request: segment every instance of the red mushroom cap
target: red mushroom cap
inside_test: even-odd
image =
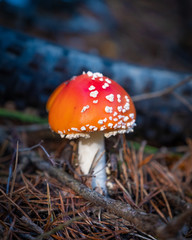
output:
[[[124,89],[116,82],[104,76],[100,73],[92,73],[90,71],[79,76],[74,77],[70,80],[61,84],[51,95],[47,103],[47,109],[49,112],[49,123],[52,130],[58,133],[63,137],[65,136],[69,138],[76,138],[80,136],[89,137],[89,132],[103,131],[106,137],[119,133],[123,133],[132,131],[135,124],[136,113],[134,105],[130,97]]]

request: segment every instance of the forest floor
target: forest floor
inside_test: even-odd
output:
[[[192,180],[192,139],[187,139],[187,145],[173,148],[156,148],[148,146],[146,141],[134,142],[126,139],[124,135],[112,137],[106,140],[106,147],[107,163],[106,168],[108,177],[107,182],[109,196],[105,197],[94,191],[89,191],[91,175],[82,177],[77,160],[77,141],[72,141],[61,139],[50,131],[47,124],[35,124],[22,125],[14,122],[9,122],[9,127],[1,127],[0,162],[0,236],[4,239],[192,239],[192,190],[191,186]]]

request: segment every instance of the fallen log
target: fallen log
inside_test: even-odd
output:
[[[118,62],[102,58],[98,56],[84,53],[79,51],[63,47],[29,36],[20,33],[0,26],[0,85],[1,105],[10,100],[14,101],[17,108],[22,109],[28,106],[38,108],[42,115],[46,115],[45,108],[45,104],[51,92],[62,82],[71,78],[72,76],[80,74],[84,71],[102,72],[104,75],[108,76],[116,81],[121,85],[133,96],[165,89],[176,84],[192,75],[191,73],[187,73],[175,72],[164,69],[159,69],[139,66],[122,62]],[[137,124],[136,135],[141,135],[149,141],[156,141],[157,144],[162,144],[169,145],[182,144],[186,138],[192,136],[192,129],[191,125],[192,115],[190,110],[192,102],[192,81],[188,81],[187,83],[179,87],[172,93],[151,99],[140,100],[136,102],[137,116]]]

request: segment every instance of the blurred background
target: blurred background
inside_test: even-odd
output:
[[[159,1],[141,0],[130,1],[126,0],[26,0],[0,0],[0,89],[1,99],[0,103],[2,108],[18,110],[42,117],[47,117],[45,106],[48,96],[57,85],[76,74],[81,74],[83,70],[100,71],[118,82],[133,96],[166,88],[190,76],[192,71],[192,0],[163,0]],[[138,126],[136,130],[136,136],[140,136],[152,143],[167,145],[183,144],[187,138],[192,135],[191,123],[192,119],[191,109],[192,99],[192,84],[189,83],[178,90],[178,94],[182,98],[183,102],[171,96],[136,103]],[[6,120],[2,120],[2,124],[6,124]]]
[[[49,40],[55,43],[84,51],[88,53],[92,53],[117,60],[121,60],[143,65],[148,66],[152,66],[163,67],[179,71],[188,71],[192,69],[192,17],[191,13],[192,7],[192,0],[164,0],[160,1],[140,0],[131,1],[127,0],[38,0],[0,0],[0,25],[21,31],[34,36]]]

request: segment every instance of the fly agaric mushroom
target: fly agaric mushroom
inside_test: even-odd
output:
[[[88,174],[93,161],[97,160],[93,172],[92,185],[93,189],[97,187],[107,194],[106,183],[106,176],[105,167],[106,163],[104,151],[105,151],[104,136],[109,137],[113,135],[132,132],[135,125],[135,120],[136,114],[134,105],[130,97],[122,87],[114,81],[104,76],[100,73],[93,73],[89,71],[79,76],[75,76],[70,80],[63,83],[53,92],[48,101],[47,105],[49,124],[52,130],[58,133],[61,137],[65,137],[69,139],[79,138],[78,148],[79,164],[81,169],[84,174]]]

